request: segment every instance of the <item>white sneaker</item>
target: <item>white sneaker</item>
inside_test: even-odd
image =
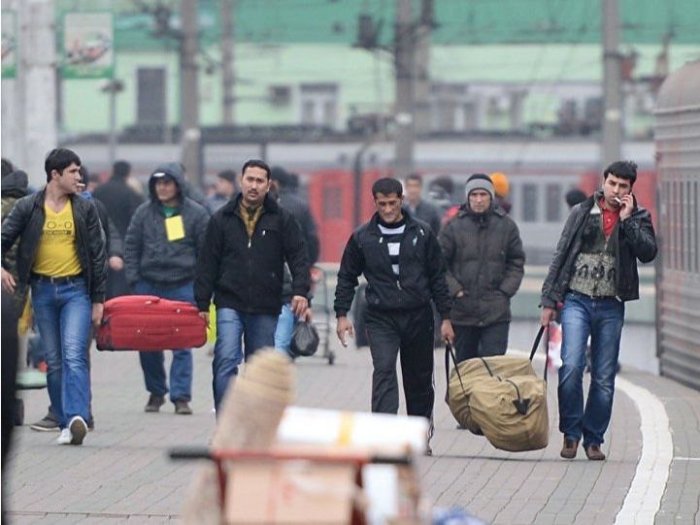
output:
[[[75,445],[82,445],[84,438],[88,431],[87,425],[84,419],[80,416],[74,416],[70,421],[68,426],[71,437],[70,444]]]
[[[60,434],[56,441],[60,445],[66,445],[71,443],[72,439],[72,437],[71,432],[69,428],[65,428],[60,431]]]

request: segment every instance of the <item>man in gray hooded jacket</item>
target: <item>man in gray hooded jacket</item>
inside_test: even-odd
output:
[[[205,208],[184,194],[184,180],[181,165],[177,163],[167,163],[158,166],[149,179],[149,200],[138,207],[130,223],[125,238],[125,266],[127,282],[134,293],[194,303],[193,287],[196,262],[204,241],[209,215]],[[191,414],[192,356],[190,349],[174,349],[170,373],[170,400],[175,404],[175,413],[184,415]],[[146,389],[151,393],[145,408],[145,412],[157,412],[164,403],[167,386],[163,352],[140,352],[139,357],[144,374]]]

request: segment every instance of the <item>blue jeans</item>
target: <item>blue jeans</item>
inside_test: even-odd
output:
[[[595,299],[575,292],[571,292],[566,295],[561,317],[562,329],[561,358],[563,362],[558,374],[559,378],[558,396],[559,402],[560,430],[567,439],[578,440],[582,437],[584,447],[602,444],[604,434],[609,424],[613,405],[614,387],[625,308],[624,303],[614,298]],[[589,334],[591,338],[591,382],[585,407],[583,399],[583,376],[586,364],[586,351]]]
[[[282,305],[282,310],[278,318],[274,338],[274,344],[275,348],[281,351],[292,358],[290,346],[294,330],[297,323],[296,317],[292,311],[289,302]]]
[[[52,408],[58,420],[60,428],[66,428],[71,418],[80,416],[87,422],[89,418],[90,384],[88,358],[92,305],[84,278],[77,278],[59,284],[38,280],[32,281],[32,301],[35,318],[42,338],[47,365],[47,386]]]
[[[274,338],[278,316],[262,314],[249,314],[229,308],[217,308],[217,338],[214,350],[214,357],[212,365],[213,375],[213,391],[215,406],[217,412],[232,378],[238,374],[238,368],[243,359],[243,349],[241,342],[243,337],[245,348],[245,357],[246,361],[256,350],[267,346],[272,347],[274,343]]]
[[[193,362],[191,349],[173,349],[172,353],[173,357],[170,369],[170,400],[174,402],[179,400],[190,401],[191,397],[193,369]],[[153,352],[139,352],[140,363],[144,374],[145,384],[147,391],[156,396],[164,396],[168,392],[164,360],[164,354],[161,350]],[[141,295],[154,295],[164,299],[184,301],[194,304],[193,281],[175,288],[164,288],[145,281],[139,281],[134,288],[134,293]]]

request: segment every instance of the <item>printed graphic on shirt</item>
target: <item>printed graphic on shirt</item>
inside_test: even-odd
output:
[[[78,256],[76,242],[76,235],[71,202],[69,201],[58,214],[45,205],[45,221],[34,264],[32,271],[39,274],[56,277],[62,277],[80,274],[82,270]]]

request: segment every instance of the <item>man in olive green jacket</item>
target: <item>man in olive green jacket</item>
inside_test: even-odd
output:
[[[510,299],[519,289],[524,273],[525,254],[517,225],[500,207],[494,204],[494,187],[488,176],[483,174],[475,174],[468,179],[465,191],[467,200],[460,208],[457,216],[444,226],[439,235],[439,239],[447,265],[447,281],[452,299],[451,319],[455,333],[455,347],[458,361],[480,356],[503,355],[507,349],[509,325],[511,320]]]

